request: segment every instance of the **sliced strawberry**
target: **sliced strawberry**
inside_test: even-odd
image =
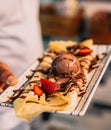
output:
[[[41,80],[41,85],[45,91],[49,94],[52,94],[60,90],[60,86],[54,82],[50,81],[46,79],[41,79],[40,82]]]
[[[79,55],[85,56],[90,54],[94,51],[93,50],[89,49],[80,49],[79,51]]]
[[[34,93],[39,96],[43,96],[42,95],[44,92],[41,87],[35,84],[33,87]]]

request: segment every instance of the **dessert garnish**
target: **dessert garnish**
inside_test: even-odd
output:
[[[60,90],[60,86],[54,82],[50,81],[51,80],[43,79],[43,78],[39,81],[41,81],[41,85],[45,92],[49,94],[52,94]]]
[[[42,95],[44,92],[42,88],[36,84],[33,86],[34,93],[38,95],[36,96],[42,96]]]

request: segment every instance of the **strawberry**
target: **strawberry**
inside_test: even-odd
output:
[[[46,79],[41,79],[40,82],[41,80],[41,85],[45,91],[49,94],[52,94],[60,90],[60,86],[54,82],[50,81]]]
[[[43,96],[42,95],[44,92],[41,87],[36,84],[33,86],[34,93],[39,96]]]
[[[79,55],[84,56],[91,54],[93,51],[94,50],[88,49],[80,49],[79,51]]]

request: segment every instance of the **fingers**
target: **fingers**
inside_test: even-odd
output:
[[[13,75],[8,66],[8,65],[2,62],[0,62],[0,81],[1,83],[5,83],[5,84],[13,86],[13,85],[17,84],[17,78]]]
[[[1,83],[0,81],[0,94],[8,87],[5,83]]]
[[[5,85],[6,84],[0,83],[0,93],[2,93],[4,89]]]

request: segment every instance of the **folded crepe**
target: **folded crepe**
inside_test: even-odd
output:
[[[85,88],[86,90],[85,86],[87,82],[87,77],[89,69],[90,69],[91,63],[94,58],[92,52],[93,51],[91,47],[93,43],[94,42],[90,39],[79,44],[75,42],[71,41],[54,41],[50,42],[49,47],[49,49],[45,51],[43,56],[40,61],[40,63],[31,79],[30,80],[28,84],[19,96],[14,102],[14,109],[17,117],[27,122],[31,121],[43,112],[54,112],[58,111],[65,112],[63,111],[72,112],[76,106],[78,98],[78,96],[81,96],[86,93]]]

